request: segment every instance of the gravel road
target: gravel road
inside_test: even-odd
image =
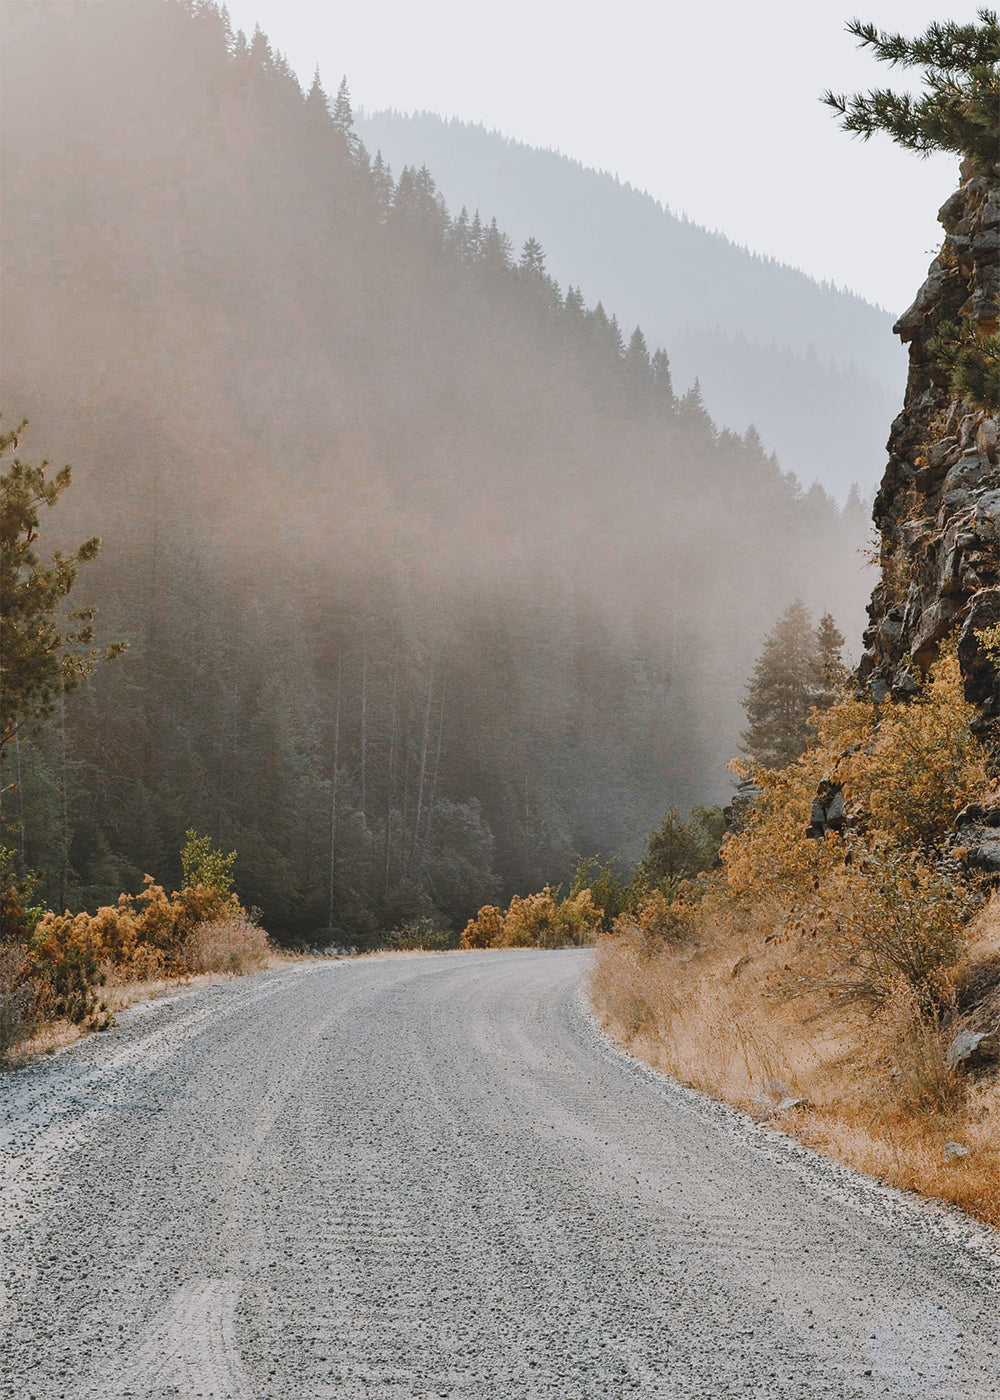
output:
[[[398,957],[306,964],[161,1000],[122,1014],[118,1028],[0,1079],[0,1396],[22,1400],[193,1397],[216,1400],[318,1400],[322,1397],[602,1397],[897,1397],[1000,1397],[1000,1235],[859,1178],[618,1054],[594,1029],[580,994],[589,955],[574,951]]]

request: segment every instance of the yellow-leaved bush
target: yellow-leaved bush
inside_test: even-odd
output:
[[[604,912],[594,904],[592,892],[587,888],[562,900],[552,886],[525,896],[514,896],[506,912],[495,906],[483,906],[475,919],[469,921],[462,933],[461,944],[462,948],[519,947],[555,948],[583,945],[594,938]]]
[[[916,695],[907,702],[845,700],[812,717],[816,735],[801,758],[777,771],[733,763],[757,791],[722,844],[721,867],[706,878],[643,902],[598,940],[590,988],[594,1006],[608,1028],[654,1065],[753,1112],[762,1112],[830,1154],[903,1187],[945,1197],[1000,1225],[1000,1079],[962,1075],[949,1056],[958,1030],[990,1025],[1000,987],[1000,892],[985,902],[983,883],[965,867],[955,828],[960,809],[997,791],[971,726],[977,711],[966,702],[957,657],[947,648]],[[839,787],[846,803],[844,827],[818,839],[811,808],[823,781]],[[965,1156],[950,1158],[943,1150],[949,1140],[966,1145]]]
[[[101,907],[95,913],[45,912],[37,923],[26,949],[32,975],[48,990],[53,1013],[79,1023],[89,1018],[101,1025],[94,988],[105,984],[110,976],[124,982],[207,971],[245,972],[262,964],[266,951],[266,937],[229,887],[233,855],[226,857],[213,850],[209,840],[190,831],[181,857],[187,882],[171,895],[148,874],[138,895],[122,894],[115,905]]]
[[[822,937],[832,956],[831,975],[844,987],[882,1001],[898,978],[933,996],[943,969],[955,961],[974,898],[945,850],[958,810],[989,787],[983,754],[970,728],[976,710],[965,701],[958,661],[950,650],[938,660],[920,694],[906,702],[885,701],[879,706],[849,698],[813,717],[817,735],[801,759],[776,772],[741,763],[733,765],[759,789],[742,830],[727,837],[723,845],[724,899],[752,905],[769,898],[791,919]],[[823,778],[841,785],[848,817],[845,830],[815,841],[807,835],[812,799]]]

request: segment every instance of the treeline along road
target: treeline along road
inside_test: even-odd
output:
[[[597,1033],[582,996],[589,954],[575,951],[387,957],[304,964],[179,995],[124,1013],[117,1028],[1,1079],[0,1281],[0,1395],[18,1400],[202,1397],[218,1400],[318,1400],[322,1397],[830,1397],[985,1397],[1000,1395],[1000,1254],[995,1233],[867,1182],[626,1059]]]

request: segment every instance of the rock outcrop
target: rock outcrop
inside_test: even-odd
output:
[[[875,503],[874,519],[881,536],[881,579],[872,596],[859,677],[878,701],[888,693],[901,698],[913,693],[945,637],[959,629],[959,656],[968,699],[979,708],[978,730],[1000,752],[1000,671],[978,640],[977,633],[1000,622],[1000,421],[954,397],[948,375],[929,346],[942,322],[968,319],[983,332],[994,333],[1000,324],[1000,175],[971,174],[938,212],[947,236],[912,306],[900,318],[894,330],[909,345],[910,368],[903,410],[893,423],[888,444],[889,462]]]

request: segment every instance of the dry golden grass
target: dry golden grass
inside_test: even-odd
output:
[[[598,941],[590,990],[597,1014],[613,1037],[645,1061],[687,1083],[762,1117],[836,1159],[897,1186],[953,1202],[984,1221],[1000,1227],[1000,1079],[955,1075],[946,1068],[946,1049],[962,1020],[939,1026],[918,1015],[911,988],[903,988],[879,1009],[845,1001],[830,985],[825,948],[803,928],[782,925],[780,906],[764,904],[748,912],[708,899],[690,941],[653,950],[641,936],[621,933]],[[996,895],[970,926],[965,954],[955,974],[958,986],[970,970],[1000,967],[1000,899]],[[967,1148],[966,1156],[946,1157],[947,1142]]]
[[[239,976],[263,967],[268,954],[267,934],[247,915],[241,911],[226,914],[222,917],[196,925],[182,945],[181,954],[184,963],[190,973],[224,972]]]

